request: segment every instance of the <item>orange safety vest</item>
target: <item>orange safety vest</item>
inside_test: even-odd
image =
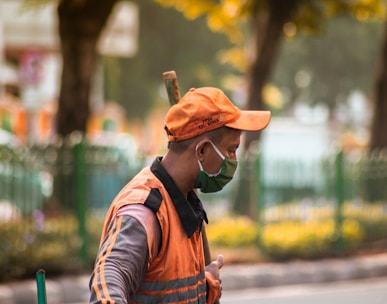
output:
[[[104,238],[108,227],[111,220],[122,206],[152,201],[153,206],[149,206],[155,213],[161,228],[161,242],[160,251],[153,261],[148,262],[148,270],[139,289],[132,299],[132,303],[206,303],[206,286],[204,258],[202,236],[200,227],[193,231],[192,235],[188,236],[173,202],[163,183],[156,177],[149,167],[142,170],[139,174],[122,189],[113,202],[107,214],[101,239],[101,243]],[[153,195],[153,199],[149,200],[149,195]]]

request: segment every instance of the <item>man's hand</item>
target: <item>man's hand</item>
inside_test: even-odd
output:
[[[224,259],[222,255],[218,255],[217,258],[217,260],[213,261],[208,265],[205,267],[205,271],[210,272],[216,280],[220,280],[220,274],[219,269],[221,269],[223,267],[224,263]]]
[[[205,267],[207,284],[208,289],[207,298],[207,304],[219,303],[218,302],[218,301],[221,296],[222,289],[221,286],[220,274],[219,269],[221,269],[222,268],[224,263],[222,255],[218,255],[217,260],[213,261],[208,265]]]

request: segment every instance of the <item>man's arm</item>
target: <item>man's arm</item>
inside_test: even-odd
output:
[[[143,226],[133,217],[124,215],[115,217],[110,224],[105,238],[100,247],[93,272],[90,281],[90,303],[96,304],[103,303],[128,303],[131,297],[139,287],[146,273],[149,254],[148,253],[147,233]]]

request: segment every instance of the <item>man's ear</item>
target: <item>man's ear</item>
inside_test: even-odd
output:
[[[203,139],[199,141],[196,144],[195,152],[195,156],[198,160],[203,161],[205,154],[206,149],[209,141],[208,139]]]

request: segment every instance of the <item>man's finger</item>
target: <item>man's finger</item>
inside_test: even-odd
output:
[[[216,260],[219,269],[223,267],[224,263],[224,259],[223,255],[218,255],[217,258],[217,262]]]

